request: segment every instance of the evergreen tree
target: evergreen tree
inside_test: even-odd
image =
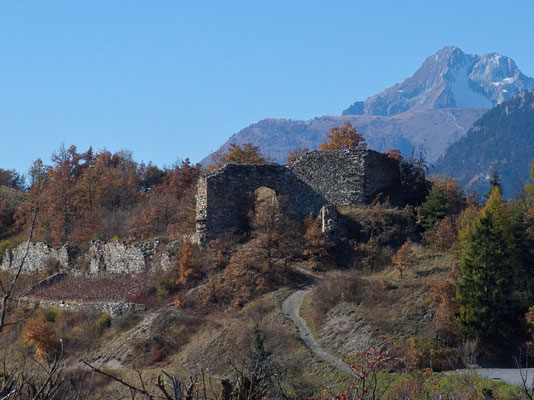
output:
[[[515,274],[514,270],[515,262],[515,249],[512,225],[499,189],[495,187],[490,194],[488,202],[478,218],[473,224],[467,235],[462,251],[456,296],[460,311],[459,320],[469,334],[486,339],[500,339],[506,337],[511,331],[510,326],[516,323],[517,311],[512,294],[512,282]]]
[[[502,187],[500,178],[499,174],[497,170],[494,170],[489,180],[490,188],[488,192],[485,196],[488,199],[490,194],[494,188],[498,188],[502,193]]]
[[[525,196],[527,201],[528,205],[533,205],[534,203],[534,158],[531,162],[530,167],[530,171],[529,178],[525,184],[524,189]]]
[[[434,186],[426,198],[422,205],[421,210],[422,224],[425,229],[431,229],[434,225],[448,214],[450,206],[446,195],[442,189],[438,186]]]

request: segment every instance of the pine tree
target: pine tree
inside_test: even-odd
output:
[[[494,170],[489,180],[490,188],[488,192],[484,197],[489,198],[490,193],[492,192],[494,188],[499,188],[500,192],[502,189],[501,182],[499,174],[497,170]]]
[[[515,323],[515,312],[512,297],[512,282],[514,275],[514,256],[515,252],[512,228],[500,191],[497,186],[490,194],[488,202],[478,218],[472,225],[463,244],[456,296],[460,311],[459,320],[465,329],[467,333],[485,339],[501,339],[509,334],[511,324]]]
[[[449,211],[449,203],[446,195],[442,189],[438,186],[434,186],[428,195],[421,208],[422,224],[425,229],[429,229],[433,227],[436,223],[446,216]]]

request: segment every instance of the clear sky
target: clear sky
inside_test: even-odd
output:
[[[41,157],[46,163],[61,143],[74,144],[83,152],[91,145],[95,150],[131,149],[137,161],[153,161],[161,166],[188,157],[197,162],[239,130],[263,118],[306,119],[328,114],[336,115],[356,100],[362,100],[411,75],[427,57],[445,45],[455,45],[469,53],[497,52],[513,58],[525,75],[534,76],[534,0],[431,0],[318,1],[268,0],[219,1],[151,0],[32,1],[18,0],[0,2],[0,168],[14,168],[25,173],[34,159]]]

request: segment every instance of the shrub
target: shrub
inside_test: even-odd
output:
[[[108,313],[102,313],[100,317],[94,321],[94,329],[96,334],[98,335],[102,334],[102,333],[105,329],[110,327],[112,319],[110,314]]]
[[[46,309],[43,314],[43,316],[44,320],[51,323],[55,323],[57,320],[61,312],[58,308],[54,307],[53,307]]]
[[[424,233],[423,238],[424,242],[432,248],[439,251],[448,251],[455,245],[458,235],[457,227],[455,221],[451,218],[445,217],[438,222],[431,228]]]
[[[4,261],[3,260],[4,255],[7,249],[9,248],[10,242],[9,240],[1,240],[0,243],[0,262]]]

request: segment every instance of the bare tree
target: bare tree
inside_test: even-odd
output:
[[[6,320],[9,302],[13,296],[16,284],[22,272],[24,264],[28,255],[34,229],[36,216],[38,211],[38,198],[37,200],[34,209],[31,221],[29,234],[24,253],[20,259],[19,263],[9,285],[5,288],[0,280],[0,289],[2,293],[0,309],[0,332],[1,334],[6,326],[16,324],[24,320],[28,315],[24,316],[20,319],[14,321],[8,322]],[[10,257],[9,270],[12,270],[13,257]]]

